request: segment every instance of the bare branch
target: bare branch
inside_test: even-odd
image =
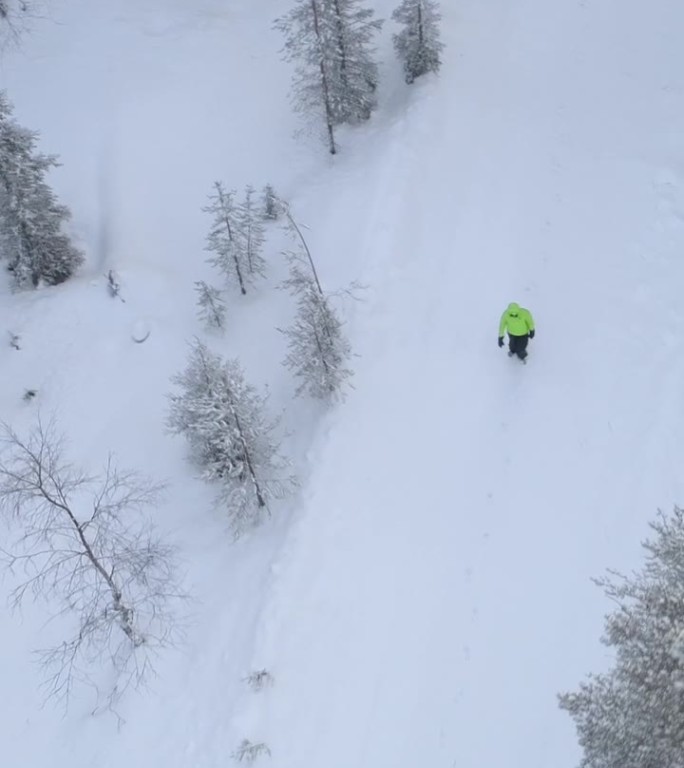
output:
[[[49,671],[46,684],[49,695],[67,699],[75,683],[94,680],[99,669],[114,674],[117,683],[107,695],[110,702],[130,686],[139,687],[151,669],[152,653],[173,641],[175,634],[174,603],[185,596],[178,583],[175,549],[163,543],[155,533],[144,511],[159,501],[163,487],[135,473],[118,471],[110,456],[100,477],[91,477],[64,459],[64,441],[51,421],[45,425],[41,420],[25,440],[7,425],[0,425],[0,511],[18,530],[17,539],[1,555],[3,564],[23,579],[10,596],[11,603],[18,608],[27,596],[58,601],[55,615],[67,616],[76,625],[73,637],[38,653],[41,661]]]

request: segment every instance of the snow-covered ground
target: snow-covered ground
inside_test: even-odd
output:
[[[42,148],[62,156],[53,184],[75,213],[73,225],[89,256],[88,270],[66,286],[22,295],[0,294],[0,331],[20,334],[22,350],[0,345],[0,416],[22,429],[38,412],[57,413],[76,460],[94,469],[114,450],[121,463],[170,481],[168,499],[155,513],[160,529],[179,542],[194,595],[187,644],[164,655],[151,691],[124,699],[121,728],[111,716],[90,717],[78,698],[67,716],[42,703],[30,650],[42,644],[44,606],[1,617],[0,724],[4,764],[39,768],[225,766],[242,738],[268,744],[276,768],[404,766],[570,768],[579,758],[569,717],[557,709],[555,695],[608,662],[598,639],[606,603],[589,579],[607,566],[628,569],[640,561],[639,541],[657,507],[667,508],[682,498],[684,333],[679,284],[684,243],[684,64],[680,41],[684,10],[675,0],[444,1],[445,64],[440,77],[406,87],[392,58],[388,24],[382,39],[382,107],[369,125],[343,134],[343,152],[332,160],[312,137],[292,138],[298,124],[287,103],[288,74],[271,21],[290,6],[285,0],[115,0],[56,0],[19,51],[6,54],[0,74],[22,124],[42,130]],[[215,178],[232,187],[273,182],[305,223],[327,287],[363,282],[363,301],[344,304],[357,370],[348,400],[325,413],[307,401],[292,401],[293,384],[281,367],[283,340],[275,329],[291,311],[286,295],[271,288],[282,275],[278,232],[271,231],[272,284],[242,306],[229,306],[229,330],[211,346],[243,361],[252,382],[270,387],[303,487],[266,526],[235,545],[211,503],[211,491],[195,478],[182,440],[169,437],[164,427],[169,377],[183,366],[189,339],[199,333],[192,282],[207,276],[203,250],[208,221],[201,208]],[[528,367],[518,366],[495,346],[499,314],[511,299],[530,307],[539,325]],[[256,695],[242,681],[246,673],[263,667],[274,676],[274,686]],[[108,298],[103,273],[113,267],[122,275],[125,304]],[[152,330],[144,345],[130,341],[140,324]],[[386,18],[393,0],[369,2]],[[39,392],[32,403],[21,400],[29,387]]]

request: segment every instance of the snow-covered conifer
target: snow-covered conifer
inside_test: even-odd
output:
[[[656,536],[644,544],[648,556],[642,572],[627,577],[614,574],[597,582],[617,605],[617,610],[607,617],[604,642],[615,649],[616,659],[613,668],[605,674],[593,675],[573,693],[566,693],[560,697],[561,706],[569,712],[575,721],[584,755],[582,766],[589,768],[646,768],[681,765],[684,752],[684,724],[681,715],[684,698],[684,664],[679,650],[684,629],[684,512],[677,507],[671,516],[661,515],[652,526]]]
[[[238,222],[243,242],[244,253],[248,272],[251,276],[265,276],[266,263],[262,255],[263,244],[265,240],[264,227],[254,201],[254,190],[253,186],[247,186],[244,199],[238,211]]]
[[[225,321],[226,307],[220,290],[208,284],[204,281],[196,281],[195,288],[198,294],[198,313],[201,320],[207,328],[219,329],[223,329],[225,325]]]
[[[434,0],[404,0],[394,12],[392,18],[403,26],[402,31],[394,36],[394,45],[397,53],[403,64],[407,83],[413,83],[415,79],[429,72],[438,72],[441,65],[440,55],[443,48],[440,38],[439,22],[440,18],[438,3]]]
[[[272,185],[268,184],[263,188],[263,200],[262,204],[263,208],[263,218],[269,220],[276,220],[280,218],[282,211],[282,206],[278,196],[275,191]]]
[[[281,478],[286,465],[280,455],[274,432],[278,423],[268,418],[265,398],[246,382],[238,360],[224,361],[198,341],[194,341],[186,370],[172,379],[181,392],[172,396],[168,423],[172,432],[186,436],[205,480],[220,482],[222,489],[218,501],[227,510],[235,534],[261,521],[271,498],[282,496],[293,482],[292,478]]]
[[[320,289],[310,268],[300,256],[290,256],[291,266],[290,277],[284,284],[297,298],[297,313],[292,326],[282,332],[288,337],[288,353],[283,363],[299,380],[297,394],[307,391],[311,396],[321,399],[330,399],[339,395],[346,380],[351,376],[352,372],[346,365],[351,354],[350,345],[342,330],[342,324],[328,298]]]
[[[286,39],[284,51],[285,59],[296,63],[297,67],[293,83],[293,101],[297,110],[305,114],[322,114],[325,119],[330,153],[337,153],[335,129],[339,125],[368,119],[376,105],[376,92],[378,81],[377,65],[374,59],[373,40],[383,22],[374,18],[374,11],[362,6],[362,0],[297,0],[295,7],[276,22],[276,27],[284,33]]]
[[[36,152],[37,134],[18,125],[12,117],[12,109],[4,93],[0,92],[0,254],[8,263],[8,269],[12,274],[15,288],[37,287],[41,283],[56,285],[70,278],[83,261],[83,256],[61,229],[70,216],[69,210],[59,203],[45,180],[46,173],[57,164],[56,158]]]
[[[203,210],[213,216],[213,222],[206,249],[214,254],[208,259],[209,263],[216,267],[224,276],[228,284],[237,283],[242,294],[246,294],[246,287],[248,278],[244,256],[244,246],[239,226],[238,206],[235,202],[235,191],[226,192],[221,182],[214,182],[215,194],[210,196],[210,205]]]

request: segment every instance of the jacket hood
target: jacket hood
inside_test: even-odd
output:
[[[517,303],[513,302],[514,303],[510,303],[507,309],[507,313],[510,315],[518,315],[520,312],[520,307]]]

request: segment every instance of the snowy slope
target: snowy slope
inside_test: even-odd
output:
[[[578,754],[569,719],[556,708],[555,695],[607,661],[597,641],[606,605],[588,579],[608,566],[630,568],[648,517],[681,498],[682,313],[678,293],[684,215],[683,74],[678,31],[684,15],[673,0],[519,1],[443,3],[447,56],[441,78],[405,88],[384,39],[384,88],[380,112],[368,127],[343,136],[344,152],[332,162],[311,140],[290,137],[297,124],[286,102],[288,71],[278,61],[279,40],[269,27],[283,2],[150,0],[101,4],[59,0],[24,48],[3,62],[2,76],[24,124],[41,128],[44,148],[63,156],[55,184],[76,214],[74,225],[92,258],[90,273],[54,291],[0,299],[0,327],[22,334],[22,352],[0,346],[0,414],[20,427],[30,423],[37,409],[58,413],[80,462],[97,465],[112,448],[125,463],[171,481],[169,498],[156,522],[180,544],[196,596],[186,647],[163,657],[152,691],[124,702],[122,729],[110,718],[89,718],[79,701],[67,718],[41,705],[29,651],[43,631],[40,607],[2,620],[0,727],[7,763],[26,766],[224,766],[242,738],[268,743],[273,766],[560,766],[576,765]],[[289,312],[283,296],[269,291],[231,311],[232,327],[216,348],[240,356],[254,381],[271,385],[274,410],[286,409],[289,446],[304,481],[300,496],[264,529],[235,546],[186,462],[184,446],[164,433],[165,394],[195,332],[193,281],[206,276],[202,251],[207,222],[200,209],[215,177],[232,186],[273,181],[299,210],[330,288],[358,279],[367,286],[363,301],[346,305],[356,362],[355,388],[345,404],[320,417],[308,402],[290,403],[292,385],[279,368],[283,342],[271,328]],[[531,307],[540,328],[526,369],[495,348],[499,313],[511,299]],[[125,304],[108,299],[101,275],[111,265],[123,274]],[[240,678],[264,666],[274,675],[274,686],[256,696]],[[153,331],[145,345],[131,343],[131,329],[141,321]],[[38,388],[37,404],[20,400],[26,387]],[[386,17],[394,2],[373,3]]]

